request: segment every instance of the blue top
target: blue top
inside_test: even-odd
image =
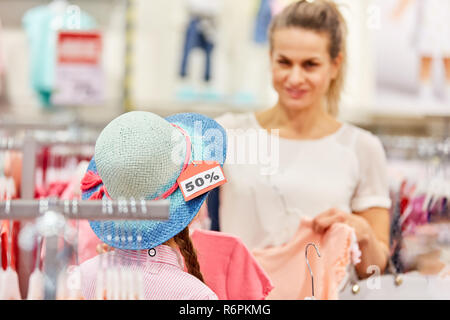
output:
[[[66,10],[61,14],[48,5],[42,5],[31,9],[26,12],[23,18],[22,22],[28,38],[30,46],[30,61],[31,67],[30,74],[31,84],[33,89],[38,92],[52,93],[54,86],[57,37],[58,30],[73,30],[72,24],[74,21],[74,13],[70,10]],[[96,28],[96,21],[89,15],[80,10],[79,30],[88,30]],[[49,99],[44,105],[49,104]]]

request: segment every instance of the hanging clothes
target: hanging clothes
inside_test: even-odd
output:
[[[189,57],[194,48],[199,48],[205,52],[205,67],[203,80],[208,83],[211,79],[212,67],[212,55],[217,36],[217,16],[220,10],[221,0],[188,0],[187,5],[190,17],[185,34],[185,38],[180,72],[180,76],[183,78],[187,76]]]
[[[181,67],[180,74],[183,78],[187,76],[188,61],[191,53],[194,48],[199,48],[203,50],[205,54],[205,60],[204,81],[206,82],[210,81],[211,77],[211,67],[212,53],[214,48],[214,44],[211,38],[208,37],[206,31],[207,33],[208,28],[214,28],[213,23],[214,23],[211,19],[192,17],[187,27]]]
[[[17,269],[17,259],[16,259],[18,251],[17,241],[19,226],[20,226],[18,222],[14,222],[10,225],[10,221],[6,220],[2,222],[0,227],[1,251],[2,252],[1,261],[2,269],[0,273],[0,300],[21,300],[18,276],[16,271]]]
[[[253,39],[255,43],[260,44],[266,44],[268,41],[268,33],[270,24],[272,20],[275,15],[279,14],[285,7],[299,0],[260,0],[260,5],[256,17],[255,21],[255,25]]]
[[[261,0],[260,3],[260,7],[259,7],[255,22],[254,36],[253,37],[254,41],[259,44],[263,44],[267,43],[268,39],[268,31],[270,23],[272,19],[271,0]]]
[[[30,59],[31,69],[30,73],[31,81],[31,86],[38,96],[42,106],[47,107],[51,107],[51,97],[54,89],[57,34],[58,30],[68,30],[73,29],[73,23],[74,19],[73,14],[67,9],[68,5],[65,1],[56,1],[48,5],[44,5],[33,8],[26,12],[22,20],[23,26],[27,34],[30,47]],[[82,11],[78,20],[76,31],[85,30],[91,30],[96,28],[96,22],[91,16]]]
[[[8,190],[10,198],[19,198],[20,196],[21,177],[22,171],[22,153],[15,151],[9,151],[4,154],[3,165],[3,171],[7,181],[2,185]],[[6,190],[3,190],[3,194],[0,190],[0,199],[2,198],[2,194],[6,197]],[[0,183],[0,189],[2,184]]]
[[[308,258],[314,277],[315,297],[320,300],[333,300],[338,299],[339,286],[346,277],[349,265],[359,263],[360,252],[356,240],[354,230],[345,224],[338,223],[333,225],[328,231],[323,234],[316,233],[312,227],[312,219],[304,218],[300,222],[296,235],[285,245],[252,251],[255,257],[272,280],[275,287],[268,296],[267,300],[302,300],[312,295],[311,277],[305,259],[305,248],[310,243],[315,243],[318,247],[321,255],[320,259],[314,254],[309,254]]]
[[[427,56],[439,58],[443,57],[450,58],[450,0],[418,0],[417,13],[417,19],[415,24],[416,28],[413,40],[413,46],[421,56]]]
[[[204,277],[206,283],[217,295],[220,300],[264,300],[273,288],[272,284],[266,273],[261,267],[240,239],[234,236],[219,232],[202,230],[194,230],[191,236],[194,246],[196,249],[201,271]]]

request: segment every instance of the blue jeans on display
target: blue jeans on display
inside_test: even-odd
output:
[[[267,33],[272,19],[272,14],[270,6],[270,0],[261,0],[260,6],[258,12],[255,23],[255,26],[253,38],[255,42],[259,44],[263,44],[267,43],[268,39]]]
[[[183,77],[187,76],[188,59],[192,49],[197,48],[201,48],[205,53],[206,57],[204,79],[207,83],[211,78],[211,56],[214,46],[212,42],[208,40],[206,36],[199,26],[201,19],[199,18],[192,18],[190,22],[186,31],[186,35],[183,55],[180,76]]]

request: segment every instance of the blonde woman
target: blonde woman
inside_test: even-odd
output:
[[[355,267],[361,279],[369,276],[367,267],[375,265],[383,272],[388,262],[389,230],[389,210],[391,202],[389,197],[385,154],[379,139],[368,132],[337,120],[340,93],[343,85],[346,60],[346,24],[335,3],[329,0],[298,1],[290,5],[274,18],[269,31],[271,68],[274,88],[278,95],[278,102],[270,109],[255,113],[239,114],[226,114],[217,119],[228,131],[229,143],[228,164],[223,167],[229,183],[221,188],[219,214],[220,230],[240,236],[250,249],[279,245],[289,240],[294,234],[302,216],[314,218],[314,229],[323,234],[333,223],[342,222],[354,228],[362,254],[362,261]],[[269,171],[265,170],[268,164],[260,157],[256,163],[237,161],[245,158],[244,153],[255,145],[250,138],[258,131],[257,139],[268,141],[273,137],[273,130],[279,130],[278,144],[266,158],[277,160]],[[233,135],[234,131],[228,129],[240,129],[237,140]]]

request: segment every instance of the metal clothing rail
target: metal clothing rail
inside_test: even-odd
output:
[[[5,150],[19,151],[23,149],[23,144],[21,141],[17,141],[17,139],[10,137],[6,138],[0,138],[0,151]]]
[[[9,209],[12,210],[6,219],[20,220],[22,215],[27,213],[31,216],[38,217],[39,212],[35,203],[31,205],[25,205],[25,203],[19,201],[32,201],[35,196],[35,183],[36,157],[39,146],[63,145],[64,146],[78,146],[92,144],[95,142],[87,141],[83,141],[74,139],[58,140],[53,138],[49,139],[39,139],[34,135],[32,130],[27,130],[24,137],[20,139],[11,138],[2,138],[0,144],[0,150],[13,150],[22,152],[22,167],[20,196],[21,200],[17,200],[11,201]],[[17,269],[19,280],[20,290],[23,297],[27,296],[29,278],[32,271],[32,256],[24,250],[19,250],[18,254],[19,262]],[[96,209],[84,209],[83,203],[80,207],[75,207],[81,210],[80,214],[87,210],[85,217],[91,213],[95,214]],[[27,227],[27,221],[22,221],[20,229]],[[15,213],[16,208],[22,208],[21,213]],[[4,212],[5,206],[1,205],[0,212]],[[157,214],[159,211],[152,210],[150,218],[153,213]],[[57,211],[62,211],[58,208],[53,208]],[[97,212],[103,212],[100,207]],[[65,213],[63,208],[62,213]],[[112,211],[117,213],[117,210]],[[93,205],[87,205],[88,207]]]
[[[169,208],[170,204],[169,200],[148,201],[144,200],[125,199],[112,201],[94,200],[83,201],[73,200],[61,200],[49,198],[51,199],[33,200],[20,200],[0,201],[0,219],[24,220],[37,218],[49,211],[53,211],[62,214],[65,218],[70,219],[105,220],[154,220],[163,221],[169,219]]]
[[[129,199],[109,200],[94,200],[90,201],[66,200],[60,200],[56,198],[48,198],[50,199],[32,200],[9,200],[0,202],[0,219],[17,220],[23,220],[37,218],[36,224],[41,236],[45,237],[45,255],[44,272],[45,276],[44,295],[45,300],[56,300],[57,282],[58,274],[62,269],[61,264],[63,263],[58,255],[58,238],[64,228],[61,227],[66,225],[66,219],[112,220],[157,220],[161,221],[169,219],[169,212],[170,200],[159,200],[153,201]],[[29,277],[30,271],[25,269],[25,274]],[[22,280],[22,284],[29,284]],[[27,296],[22,293],[22,298]],[[28,264],[33,261],[27,261]]]

